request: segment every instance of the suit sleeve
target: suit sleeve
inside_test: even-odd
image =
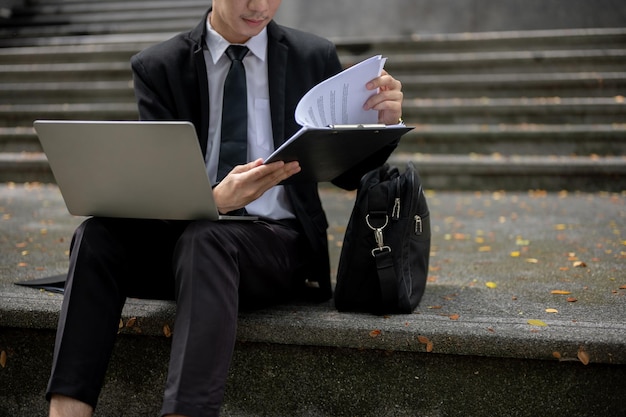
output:
[[[163,86],[160,90],[155,87],[156,84],[165,85],[162,83],[156,83],[151,77],[155,76],[156,71],[149,71],[142,60],[140,55],[136,55],[131,58],[131,66],[133,74],[134,91],[138,107],[139,115],[140,120],[175,120],[175,116],[171,109],[167,107],[167,102],[162,95]]]

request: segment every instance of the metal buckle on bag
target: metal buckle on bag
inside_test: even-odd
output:
[[[372,226],[369,220],[369,213],[365,219],[368,227],[374,231],[374,235],[377,245],[378,246],[371,251],[372,256],[376,256],[376,252],[387,251],[391,252],[391,247],[384,245],[383,233],[383,229],[387,226],[389,220],[387,215],[385,215],[385,220],[384,224],[380,227],[376,227]]]

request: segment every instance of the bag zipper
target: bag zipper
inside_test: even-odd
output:
[[[397,220],[399,220],[400,216],[400,209],[401,199],[398,197],[396,197],[394,203],[394,205],[392,209],[392,219]]]
[[[420,236],[423,232],[423,227],[422,218],[421,216],[416,214],[414,217],[415,226],[414,227],[414,231],[415,235]]]

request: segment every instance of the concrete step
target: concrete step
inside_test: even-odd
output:
[[[101,1],[81,1],[61,2],[57,1],[49,2],[31,1],[27,7],[16,13],[17,16],[24,15],[76,15],[111,12],[143,12],[157,10],[170,10],[191,8],[194,9],[207,10],[207,4],[202,0],[180,0],[175,3],[166,0],[144,1],[132,1],[134,0],[123,1],[117,0],[113,1],[107,0]]]
[[[477,154],[491,155],[492,154],[525,156],[536,155],[539,150],[542,155],[567,156],[583,155],[600,156],[617,156],[626,155],[626,124],[590,125],[581,124],[571,125],[535,125],[531,124],[511,125],[435,125],[420,124],[415,125],[415,129],[403,137],[398,149],[405,153],[462,155]],[[32,126],[0,128],[0,152],[41,152],[38,139]]]
[[[194,15],[185,13],[179,17],[174,17],[170,19],[163,19],[162,16],[153,16],[152,20],[140,21],[135,20],[121,21],[81,23],[34,26],[18,27],[8,28],[0,30],[0,36],[9,37],[19,37],[25,39],[31,39],[49,36],[59,37],[66,36],[74,36],[82,34],[103,35],[114,33],[118,34],[147,33],[157,33],[161,32],[174,33],[182,31],[195,26],[199,22],[198,14]]]
[[[15,35],[20,36],[20,28],[24,27],[51,26],[64,26],[78,24],[108,22],[155,21],[165,21],[169,18],[176,19],[183,19],[198,22],[200,17],[208,7],[205,2],[201,7],[199,2],[189,2],[182,1],[174,3],[164,1],[160,7],[151,7],[147,2],[140,2],[144,6],[140,9],[134,9],[139,3],[130,2],[126,3],[120,2],[120,7],[105,8],[112,3],[91,4],[82,11],[68,12],[69,8],[54,6],[28,9],[22,13],[16,13],[6,26],[14,31]],[[191,7],[186,3],[192,3]],[[122,6],[129,6],[128,9]]]
[[[174,3],[165,1],[157,1],[152,4],[142,1],[132,2],[79,2],[63,4],[31,5],[15,12],[13,17],[0,30],[0,38],[20,39],[19,45],[26,45],[40,37],[63,37],[89,34],[93,35],[146,33],[179,32],[196,25],[199,18],[208,7],[205,1],[187,0]]]
[[[0,104],[28,105],[55,104],[61,100],[65,103],[80,103],[135,102],[132,86],[132,81],[128,80],[120,81],[54,82],[0,83]]]
[[[620,123],[626,120],[626,102],[623,96],[610,97],[526,97],[492,98],[487,97],[475,98],[447,98],[443,99],[417,98],[410,98],[403,103],[403,113],[408,121],[414,120],[420,123],[433,124],[472,124],[477,123],[488,124],[564,124],[597,123],[601,124]]]
[[[386,65],[390,72],[401,75],[422,74],[487,73],[497,72],[502,73],[536,72],[541,73],[551,72],[586,71],[622,71],[626,62],[626,49],[622,48],[611,49],[577,50],[572,51],[564,50],[542,50],[534,51],[522,50],[502,51],[416,54],[407,53],[394,55],[394,59],[389,61]],[[356,63],[364,57],[354,57]]]
[[[403,90],[407,91],[409,95],[424,98],[469,98],[484,97],[497,98],[516,97],[612,97],[626,94],[626,72],[558,72],[557,73],[473,74],[473,73],[438,75],[407,75],[402,77]]]
[[[626,123],[613,123],[611,124],[500,124],[496,125],[480,124],[437,125],[419,124],[402,139],[400,146],[403,151],[412,153],[433,154],[471,154],[534,155],[538,154],[567,156],[574,155],[600,155],[615,156],[626,155]]]
[[[626,156],[505,156],[497,154],[487,155],[474,154],[464,155],[430,155],[409,153],[398,150],[389,159],[390,163],[403,166],[409,161],[415,162],[425,182],[435,189],[442,190],[520,190],[537,189],[555,191],[604,191],[619,192],[626,189]],[[0,181],[25,182],[55,182],[46,158],[42,152],[0,152]]]
[[[25,127],[0,127],[0,152],[5,153],[16,153],[27,152],[29,153],[42,151],[38,138],[32,126]]]
[[[228,384],[223,416],[364,416],[529,416],[561,417],[620,416],[626,414],[626,406],[619,399],[626,388],[626,327],[621,319],[626,301],[622,271],[624,253],[619,228],[626,203],[625,193],[477,192],[427,192],[433,235],[429,278],[424,299],[413,314],[383,317],[335,312],[332,304],[312,305],[293,304],[241,315],[236,349]],[[3,228],[0,277],[0,347],[7,359],[0,371],[0,415],[20,416],[45,415],[44,391],[49,370],[61,295],[15,286],[13,282],[66,272],[67,250],[73,229],[82,219],[68,215],[57,188],[48,184],[0,184],[0,222]],[[123,311],[120,334],[97,414],[101,417],[153,416],[158,414],[170,342],[164,333],[164,325],[173,330],[174,304],[167,302],[131,299]],[[329,218],[331,266],[335,268],[354,194],[324,187],[320,192]],[[553,294],[555,290],[571,294]]]
[[[56,63],[60,64],[104,62],[129,62],[132,55],[154,43],[155,39],[161,39],[162,35],[157,37],[153,35],[149,37],[143,33],[122,43],[88,43],[68,45],[9,47],[0,48],[0,64],[14,65],[33,64],[45,64]]]
[[[403,90],[406,98],[419,98],[448,99],[462,98],[467,99],[485,97],[500,99],[514,97],[540,98],[615,97],[623,97],[626,93],[626,73],[586,73],[528,74],[451,75],[447,76],[406,76],[402,78]],[[4,65],[5,72],[0,77],[0,103],[7,104],[31,103],[36,104],[58,102],[60,98],[64,101],[119,101],[120,97],[133,98],[131,78],[127,59],[114,64],[105,62],[37,64]],[[76,78],[88,79],[76,82]]]
[[[617,192],[626,191],[626,156],[602,156],[508,155],[493,154],[489,155],[474,154],[466,155],[455,154],[443,155],[429,155],[405,153],[400,151],[392,155],[390,162],[401,166],[412,160],[418,167],[425,182],[435,189],[448,190],[523,190],[535,189],[555,191],[564,190],[574,191],[578,190],[587,191],[599,190]]]
[[[502,73],[507,74],[525,73],[586,72],[622,72],[626,61],[626,48],[605,48],[589,50],[522,50],[463,52],[435,52],[421,53],[418,48],[408,52],[396,52],[383,49],[378,49],[367,54],[354,55],[344,53],[339,56],[345,65],[351,65],[374,54],[383,54],[389,57],[386,67],[389,71],[402,76],[417,75],[468,74]],[[0,48],[32,48],[37,46],[92,45],[129,42],[146,41],[152,40],[156,42],[167,39],[176,31],[167,31],[163,34],[155,33],[148,34],[138,33],[134,38],[129,35],[97,35],[54,37],[37,37],[32,40],[16,38],[0,39]],[[64,57],[62,50],[58,50],[55,59]],[[339,44],[339,49],[351,47],[349,43],[343,45]],[[66,48],[71,55],[76,56],[77,52]],[[44,52],[43,58],[52,55],[51,52]],[[11,58],[17,57],[17,51]]]
[[[6,83],[29,82],[40,82],[45,81],[52,82],[75,81],[127,80],[132,78],[131,68],[129,62],[92,62],[90,63],[60,63],[42,64],[0,65],[0,82]]]
[[[551,97],[547,98],[514,98],[492,99],[487,97],[467,99],[406,99],[403,106],[403,113],[407,123],[416,122],[422,124],[482,124],[486,125],[509,124],[619,124],[626,122],[626,103],[622,97],[572,98]],[[100,120],[110,117],[114,120],[132,120],[137,118],[137,111],[135,103],[129,100],[123,102],[87,103],[13,104],[0,104],[0,126],[6,127],[15,126],[28,126],[34,119],[91,119]]]
[[[41,119],[84,120],[138,120],[137,107],[134,102],[125,102],[115,103],[107,102],[105,103],[77,103],[41,105],[0,105],[0,127],[25,126],[31,125],[34,120]]]
[[[382,50],[391,53],[402,53],[411,52],[430,53],[473,52],[525,50],[529,51],[540,50],[586,50],[622,48],[626,42],[626,28],[620,27],[613,28],[575,28],[540,30],[508,31],[489,32],[483,31],[452,33],[414,33],[409,36],[378,37],[369,39],[361,37],[357,38],[340,38],[338,44],[338,50],[347,55],[361,55],[374,54]]]
[[[151,44],[163,41],[173,36],[179,32],[173,32],[169,33],[165,32],[162,33],[114,34],[90,35],[90,34],[67,36],[54,36],[26,38],[17,38],[12,36],[4,38],[0,38],[0,48],[32,47],[43,46],[60,46],[83,45],[116,45],[130,43],[147,43]]]

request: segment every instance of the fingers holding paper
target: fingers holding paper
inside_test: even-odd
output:
[[[220,213],[224,214],[234,210],[240,209],[258,198],[271,188],[286,179],[300,171],[300,167],[298,162],[293,162],[285,163],[281,161],[268,164],[263,164],[262,158],[247,164],[237,166],[213,189],[214,199]]]
[[[365,110],[377,110],[379,113],[378,122],[386,124],[397,124],[402,116],[402,107],[403,95],[401,82],[393,77],[383,69],[381,76],[371,81],[366,85],[367,89],[372,90],[379,89],[379,92],[368,99],[364,106]]]

